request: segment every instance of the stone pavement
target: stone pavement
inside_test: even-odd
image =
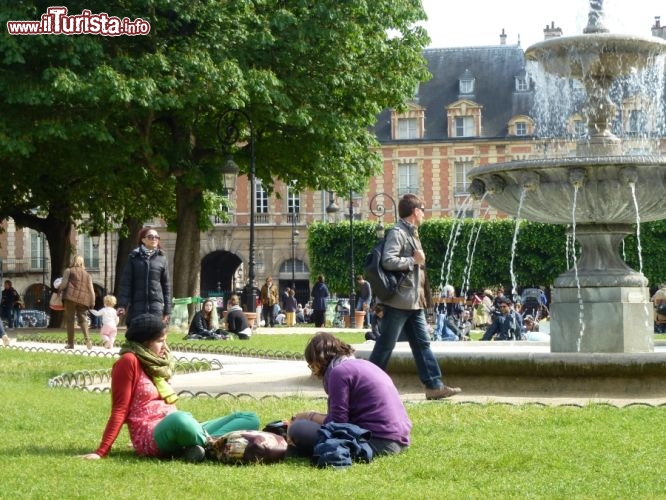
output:
[[[320,379],[313,377],[304,361],[279,360],[202,353],[174,352],[175,357],[191,359],[216,359],[222,364],[222,369],[192,373],[180,373],[173,378],[172,383],[177,392],[195,395],[202,393],[213,395],[222,394],[260,398],[270,396],[283,397],[292,395],[317,398],[326,398]],[[467,394],[463,385],[463,392],[445,401],[452,403],[484,404],[493,403],[515,404],[568,405],[583,406],[592,403],[604,403],[620,407],[638,404],[654,406],[666,405],[666,395],[653,397],[632,397],[625,394],[609,397],[584,396],[566,397],[535,393],[523,394],[512,394],[506,391],[493,393],[492,387],[486,393],[477,390]],[[9,332],[12,339],[9,348],[18,348],[30,350],[58,351],[71,355],[101,355],[110,352],[100,347],[93,347],[92,351],[87,351],[84,346],[79,346],[73,351],[65,351],[60,344],[29,342],[17,342],[14,338],[16,330]],[[404,401],[425,402],[423,389],[416,375],[392,375],[392,377]],[[280,333],[280,329],[260,328],[258,334]],[[359,354],[370,349],[370,343],[356,346]],[[298,333],[311,334],[321,329],[301,328]],[[409,351],[408,345],[397,345],[396,351]],[[21,329],[17,332],[22,334],[28,330]],[[336,329],[325,329],[335,334]],[[102,384],[90,388],[106,386]]]

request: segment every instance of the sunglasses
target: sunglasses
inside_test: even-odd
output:
[[[150,234],[145,237],[145,238],[149,240],[160,240],[160,236],[151,234]]]

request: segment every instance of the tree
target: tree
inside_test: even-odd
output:
[[[209,195],[221,191],[219,165],[225,152],[236,153],[243,172],[249,173],[247,136],[234,151],[222,151],[217,135],[219,117],[230,108],[241,108],[252,118],[255,134],[257,176],[269,190],[276,178],[295,183],[295,189],[361,190],[368,178],[381,168],[371,128],[380,109],[401,106],[428,73],[421,52],[428,40],[424,29],[414,24],[426,17],[418,0],[383,0],[344,2],[333,0],[262,0],[229,2],[210,0],[183,2],[156,0],[148,5],[140,0],[126,0],[111,14],[149,20],[151,27],[149,35],[130,37],[80,36],[48,43],[65,44],[67,50],[54,68],[39,60],[29,69],[17,59],[13,69],[31,75],[31,82],[48,75],[46,83],[37,86],[46,96],[35,111],[24,99],[16,109],[28,118],[18,131],[30,135],[27,121],[35,114],[46,116],[56,105],[55,95],[80,106],[105,167],[113,166],[127,175],[117,177],[113,193],[119,221],[136,206],[135,193],[167,188],[172,194],[172,209],[152,200],[142,210],[164,215],[178,235],[175,254],[174,295],[193,295],[199,291],[200,231],[207,228],[211,212],[219,202]],[[90,182],[101,172],[79,155],[65,158],[72,170]],[[24,2],[11,13],[14,19],[37,19],[47,6],[42,2]],[[109,11],[108,1],[69,2],[70,15],[88,9],[96,13]],[[41,37],[22,37],[9,43],[8,54],[18,53],[37,42],[22,40]],[[81,193],[72,194],[80,205],[97,214],[103,211],[93,200],[83,204]],[[35,150],[26,147],[22,155],[30,162]],[[73,148],[83,145],[72,135],[68,136]],[[25,181],[27,188],[37,181],[31,177]],[[14,126],[8,118],[5,128]]]

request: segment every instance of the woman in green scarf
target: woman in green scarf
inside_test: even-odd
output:
[[[126,422],[134,449],[138,455],[156,457],[181,457],[185,460],[197,462],[205,458],[205,446],[210,437],[217,437],[236,430],[256,430],[260,427],[257,415],[251,412],[236,412],[201,424],[189,413],[177,410],[175,403],[178,397],[168,382],[173,372],[174,362],[166,342],[166,327],[161,317],[149,314],[141,314],[134,318],[126,333],[126,342],[121,349],[121,357],[112,367],[111,383],[112,409],[100,444],[96,452],[81,456],[88,459],[100,459],[108,454],[122,427]]]

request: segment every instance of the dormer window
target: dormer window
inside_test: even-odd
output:
[[[478,137],[481,135],[482,125],[481,121],[482,107],[477,103],[471,100],[461,99],[447,106],[447,130],[449,137]]]
[[[529,116],[523,115],[518,115],[511,118],[507,124],[508,131],[508,135],[513,136],[529,136],[534,134],[535,125],[533,120]]]
[[[459,93],[462,94],[469,95],[474,93],[474,89],[475,79],[471,72],[467,68],[464,73],[459,77]]]
[[[515,78],[515,90],[518,92],[525,92],[529,90],[529,87],[528,82],[525,76],[520,76]]]
[[[420,139],[424,138],[425,126],[424,122],[425,118],[425,109],[410,102],[407,107],[406,111],[400,113],[394,110],[391,112],[391,120],[392,138],[395,140],[401,140]]]

